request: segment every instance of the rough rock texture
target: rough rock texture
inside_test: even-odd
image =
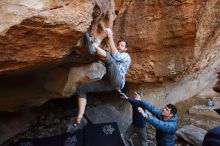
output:
[[[13,136],[18,133],[26,131],[31,125],[31,121],[32,122],[37,120],[36,112],[32,112],[35,110],[28,110],[30,111],[25,111],[21,113],[1,113],[0,112],[1,116],[5,116],[3,120],[3,118],[0,119],[0,144],[7,139]]]
[[[135,83],[143,83],[135,88],[134,85],[130,84],[129,88],[132,88],[142,90],[147,98],[158,105],[163,106],[170,102],[175,103],[197,95],[201,92],[205,90],[209,92],[203,93],[206,97],[216,96],[216,93],[212,90],[212,86],[216,81],[216,75],[214,70],[220,63],[219,59],[220,39],[220,27],[219,23],[220,13],[220,4],[218,0],[213,0],[209,1],[203,0],[194,0],[178,1],[174,0],[170,1],[152,1],[144,0],[143,1],[125,0],[126,1],[116,3],[116,11],[118,6],[119,7],[117,16],[114,27],[114,31],[119,33],[116,37],[116,39],[125,38],[129,41],[129,48],[128,50],[132,58],[132,65],[126,80]]]
[[[0,2],[0,17],[4,19],[0,23],[0,74],[4,74],[24,71],[28,72],[34,69],[49,69],[50,65],[54,66],[71,62],[76,65],[83,65],[82,63],[92,62],[94,59],[87,56],[82,37],[83,32],[90,31],[93,37],[94,41],[104,47],[106,46],[105,33],[101,30],[105,27],[114,27],[115,41],[124,36],[128,40],[129,44],[129,52],[132,58],[132,65],[126,80],[135,83],[156,83],[142,85],[150,92],[146,92],[149,98],[156,101],[160,98],[160,105],[170,102],[174,103],[196,95],[213,82],[215,78],[213,68],[219,65],[220,31],[219,27],[220,7],[220,3],[216,0],[212,0],[208,1],[204,0],[168,1],[151,1],[145,0],[139,1],[131,0],[117,1],[97,0],[73,1],[67,0],[61,1],[55,0],[33,1],[10,1],[4,0]],[[54,92],[60,92],[58,88]]]
[[[196,114],[201,115],[208,116],[216,118],[220,118],[220,115],[216,112],[213,110],[216,108],[213,107],[211,108],[205,105],[196,105],[194,106],[189,109],[189,113],[192,114]]]
[[[128,51],[131,55],[132,59],[132,65],[126,80],[132,83],[146,83],[137,87],[146,93],[144,96],[161,107],[170,102],[175,103],[193,96],[206,89],[210,89],[216,78],[214,68],[220,64],[219,57],[220,59],[220,2],[217,0],[166,0],[162,1],[146,0],[135,1],[135,0],[112,1],[104,0],[86,0],[82,1],[60,0],[27,0],[1,0],[0,5],[0,74],[3,75],[20,72],[25,72],[37,78],[28,80],[28,76],[15,76],[12,81],[11,77],[1,79],[0,88],[1,93],[0,104],[0,110],[13,111],[24,108],[39,105],[52,98],[56,98],[66,96],[70,96],[79,82],[74,70],[88,67],[84,64],[92,62],[96,59],[87,56],[85,47],[82,38],[83,32],[88,31],[92,34],[94,41],[104,47],[106,46],[105,35],[102,30],[104,26],[114,28],[115,41],[122,37],[126,38],[129,43],[129,47]],[[216,96],[216,93],[207,90],[206,95],[212,96]],[[129,84],[129,96],[134,89],[133,84]],[[81,75],[85,74],[86,70],[77,72]],[[57,69],[51,68],[60,65]],[[71,67],[73,74],[69,73]],[[47,90],[43,90],[43,85]],[[16,80],[25,80],[20,82]]]
[[[176,135],[177,133],[177,136],[182,138],[189,143],[195,146],[202,146],[202,143],[206,133],[207,133],[207,131],[201,128],[191,125],[187,125],[183,127],[178,130],[177,129]]]
[[[105,73],[105,67],[100,63],[87,64],[89,65],[70,68],[66,68],[62,67],[52,69],[48,72],[41,73],[37,72],[31,76],[20,76],[16,77],[12,76],[1,78],[0,87],[1,96],[0,101],[0,111],[11,111],[9,112],[18,111],[30,107],[35,106],[39,106],[49,100],[48,99],[69,97],[74,94],[77,85],[83,83],[90,82],[102,78]]]
[[[102,27],[112,27],[115,18],[114,11],[117,15],[114,27],[116,39],[123,37],[127,38],[130,45],[129,50],[131,54],[133,63],[128,77],[130,82],[154,82],[173,79],[180,78],[185,74],[192,73],[196,69],[201,69],[204,67],[217,56],[219,27],[219,17],[220,3],[216,0],[207,1],[203,0],[169,1],[149,1],[145,0],[141,1],[130,0],[120,1],[104,1],[95,0],[91,1],[71,1],[67,0],[63,1],[54,0],[36,1],[11,1],[3,0],[1,3],[1,13],[0,17],[4,18],[0,25],[0,30],[1,64],[1,73],[5,73],[15,71],[36,68],[44,64],[59,61],[66,55],[73,51],[81,52],[85,49],[80,48],[80,41],[82,33],[90,29],[96,41],[100,44],[105,36],[102,31]]]
[[[218,0],[213,0],[209,1],[203,0],[187,0],[183,1],[171,0],[160,1],[146,0],[139,1],[131,0],[125,0],[124,3],[115,3],[122,6],[118,13],[114,27],[115,32],[119,32],[116,38],[124,37],[127,39],[130,45],[129,50],[132,56],[132,67],[129,76],[129,81],[134,82],[154,82],[166,80],[172,80],[180,78],[185,74],[194,72],[195,68],[199,70],[210,64],[213,59],[218,56],[217,52],[219,51],[219,30],[220,4]]]
[[[84,66],[70,68],[68,71],[62,68],[57,68],[49,72],[48,75],[47,79],[45,83],[44,88],[51,92],[55,94],[57,94],[63,97],[69,97],[75,93],[76,88],[79,84],[86,83],[97,80],[99,80],[103,77],[106,72],[106,70],[102,63],[94,63],[93,64],[89,64]]]
[[[82,36],[85,31],[89,31],[92,35],[97,44],[101,44],[102,41],[107,35],[102,31],[103,27],[112,27],[114,18],[114,1],[87,0],[83,1],[59,0],[54,0],[34,1],[30,0],[26,1],[23,0],[15,1],[4,0],[0,2],[0,16],[1,20],[0,25],[0,75],[5,77],[0,78],[2,94],[0,99],[2,105],[0,110],[7,111],[13,111],[33,106],[40,105],[50,99],[66,96],[70,96],[73,92],[78,83],[88,82],[89,80],[82,77],[86,74],[90,78],[96,78],[95,76],[104,73],[104,68],[98,74],[98,69],[92,73],[85,68],[93,65],[87,65],[84,63],[89,63],[97,59],[88,56],[82,37]],[[81,67],[85,69],[77,71],[78,76],[74,76],[77,69],[81,68]],[[53,83],[49,80],[51,78],[45,78],[45,76],[53,78]],[[33,77],[37,79],[28,80],[27,78]],[[47,91],[43,90],[43,86],[46,87]],[[74,73],[70,76],[68,71]],[[59,71],[52,74],[51,72],[53,71]],[[54,87],[50,85],[55,82]],[[59,65],[58,69],[53,68]],[[16,80],[22,81],[18,83]],[[69,78],[68,82],[65,81]],[[75,66],[75,69],[71,68]],[[63,70],[59,68],[65,68]]]
[[[104,39],[103,32],[99,34],[97,32],[101,29],[100,25],[107,27],[107,26],[112,27],[114,16],[112,12],[114,7],[112,8],[113,2],[106,0],[102,1],[98,0],[75,1],[67,0],[59,1],[61,0],[49,0],[39,1],[32,0],[24,1],[26,0],[12,1],[4,0],[0,2],[0,16],[1,20],[0,25],[0,74],[10,73],[20,71],[29,71],[46,65],[53,64],[62,61],[64,57],[74,51],[81,55],[81,62],[85,62],[85,56],[83,59],[83,54],[85,54],[85,50],[82,44],[81,40],[83,32],[91,30],[91,32],[96,38],[99,43]]]
[[[40,138],[63,134],[66,130],[67,126],[71,123],[72,123],[71,119],[75,112],[73,109],[73,104],[72,99],[55,99],[57,100],[52,100],[41,106],[27,111],[22,111],[15,113],[11,113],[5,114],[1,112],[0,113],[1,117],[6,117],[0,119],[1,126],[0,135],[0,144],[1,146],[5,146],[14,145],[12,144],[22,138]],[[14,136],[14,140],[10,140],[6,143],[3,142],[10,138]]]
[[[0,111],[14,111],[40,105],[53,98],[59,98],[71,95],[77,85],[89,81],[83,77],[88,75],[91,80],[88,70],[92,69],[87,65],[96,59],[88,56],[82,38],[83,32],[88,31],[92,34],[94,41],[102,47],[109,48],[106,44],[106,34],[102,31],[104,27],[114,28],[115,42],[120,38],[126,38],[129,43],[129,47],[128,52],[131,54],[132,62],[131,68],[127,76],[127,80],[130,84],[126,86],[129,95],[133,95],[133,90],[138,89],[142,90],[147,98],[161,107],[170,102],[175,103],[194,96],[208,96],[213,97],[217,94],[211,90],[216,78],[214,70],[220,63],[220,2],[216,0],[125,0],[82,0],[4,0],[0,0],[0,7],[0,94]],[[112,103],[112,97],[103,102],[101,98],[96,102]],[[93,67],[95,74],[93,77],[100,73],[99,77],[101,78],[103,72],[97,72]],[[122,103],[117,102],[116,109],[120,110]],[[134,83],[145,83],[135,87]],[[16,72],[28,74],[21,76]],[[94,105],[92,98],[89,105]],[[16,76],[9,76],[12,74]]]
[[[129,84],[129,88],[139,90],[145,92],[144,97],[159,106],[162,107],[169,103],[176,103],[184,100],[197,95],[200,91],[202,91],[207,88],[208,88],[210,92],[208,93],[210,94],[205,97],[212,97],[217,95],[217,93],[212,90],[212,86],[209,85],[212,84],[216,82],[215,70],[214,72],[213,68],[217,65],[217,61],[216,64],[210,66],[210,69],[208,68],[199,72],[191,74],[184,78],[176,82],[155,83],[150,83],[138,85],[138,86]]]

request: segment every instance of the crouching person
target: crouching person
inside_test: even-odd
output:
[[[175,145],[175,141],[174,139],[177,128],[177,110],[175,106],[171,104],[166,105],[163,109],[160,109],[146,100],[139,101],[142,106],[138,108],[138,110],[142,115],[145,119],[146,121],[153,125],[156,129],[156,136],[157,146],[173,146]],[[146,108],[152,115],[148,114],[147,115],[144,111],[142,107]]]

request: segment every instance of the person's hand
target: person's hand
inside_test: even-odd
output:
[[[142,114],[142,116],[146,118],[148,115],[144,112],[143,108],[139,107],[138,108],[138,112]]]
[[[138,107],[138,112],[142,114],[142,115],[145,114],[144,110],[140,107]]]
[[[108,37],[113,37],[113,33],[111,29],[110,28],[106,28],[105,27],[104,32],[107,33]]]
[[[122,99],[126,99],[126,97],[122,95],[120,95],[121,100]]]
[[[98,48],[98,45],[95,43],[92,44],[94,48]]]
[[[118,92],[120,93],[120,97],[123,99],[128,99],[128,97],[122,92]]]

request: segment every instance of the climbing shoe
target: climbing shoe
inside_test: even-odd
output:
[[[92,55],[96,53],[96,49],[93,47],[93,43],[90,37],[88,32],[87,32],[85,33],[84,34],[84,39],[87,46],[88,51],[90,55]]]

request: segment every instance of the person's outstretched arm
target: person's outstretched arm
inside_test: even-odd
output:
[[[103,30],[107,33],[109,41],[111,52],[112,53],[117,53],[118,51],[117,47],[115,45],[113,37],[113,33],[111,29],[110,28],[106,28]]]
[[[147,115],[149,116],[145,119],[152,124],[155,128],[168,133],[175,133],[177,128],[176,124],[172,122],[163,121],[158,119],[155,117],[151,115]]]
[[[130,104],[134,104],[137,103],[138,105],[138,100],[136,100],[133,98],[129,97],[124,94],[125,95],[121,95],[121,98],[127,100]]]
[[[145,110],[146,109],[153,115],[157,117],[161,115],[162,111],[162,110],[158,108],[154,105],[148,101],[143,99],[140,101],[139,100],[139,104],[140,104],[142,108],[143,106]]]
[[[146,114],[142,108],[140,107],[139,106],[138,110],[146,120],[152,124],[155,128],[160,130],[164,132],[171,133],[175,133],[177,129],[177,126],[175,121],[173,122],[164,121],[160,120],[157,118],[151,115]]]

